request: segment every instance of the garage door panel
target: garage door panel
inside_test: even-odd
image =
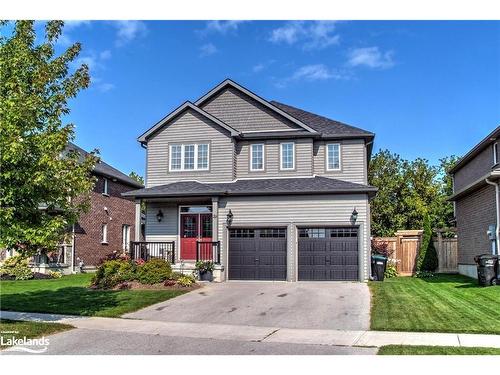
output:
[[[358,280],[358,232],[357,228],[345,227],[336,227],[332,228],[313,228],[299,229],[298,248],[298,280],[315,280],[319,281],[336,280]]]
[[[286,280],[287,262],[286,257],[287,251],[286,228],[268,228],[250,229],[231,229],[229,238],[229,279],[238,280]],[[240,238],[245,235],[247,238]]]

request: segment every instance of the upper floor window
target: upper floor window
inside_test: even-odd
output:
[[[102,194],[105,195],[109,195],[108,190],[108,180],[107,178],[103,178],[103,190]]]
[[[253,171],[259,171],[264,170],[264,144],[253,144],[251,145],[250,154],[250,170]]]
[[[499,154],[498,146],[498,142],[497,142],[493,144],[493,159],[494,165],[500,163]]]
[[[341,169],[340,158],[340,144],[336,143],[331,143],[333,144],[327,144],[327,169],[328,171],[339,170]]]
[[[209,144],[177,144],[170,146],[170,171],[178,171],[201,170],[209,170]]]
[[[288,143],[281,143],[280,148],[280,169],[283,170],[291,170],[295,169],[295,144],[292,142]]]

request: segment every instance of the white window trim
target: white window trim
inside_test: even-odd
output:
[[[254,144],[250,144],[250,161],[249,159],[250,167],[250,171],[264,171],[265,169],[265,144],[263,143],[258,143]],[[262,168],[253,168],[253,147],[256,146],[262,146]]]
[[[329,171],[341,171],[342,167],[342,147],[340,143],[336,142],[337,143],[328,143],[327,142],[325,151],[326,161],[326,170]],[[330,145],[338,145],[339,155],[339,167],[337,168],[329,168],[329,154],[328,149]]]
[[[495,165],[499,163],[500,162],[498,152],[499,154],[499,142],[494,142],[492,148],[493,146],[493,165]]]
[[[169,172],[180,172],[201,171],[208,171],[210,168],[210,143],[187,143],[185,144],[177,144],[169,145]],[[185,147],[194,145],[194,169],[185,169]],[[181,169],[172,169],[172,146],[181,146]],[[207,166],[204,168],[198,168],[198,149],[199,145],[207,145]]]
[[[127,224],[123,224],[122,227],[122,249],[125,250],[129,250],[131,226]]]
[[[103,179],[104,181],[103,192],[102,194],[106,196],[109,196],[109,192],[108,187],[109,189],[108,183],[108,179],[104,177]]]
[[[103,244],[107,244],[108,242],[107,224],[105,223],[104,222],[101,226],[101,243]]]
[[[296,154],[295,146],[295,142],[282,142],[284,143],[280,143],[280,170],[286,171],[287,170],[295,170]],[[292,167],[287,168],[283,168],[283,146],[291,143],[292,147],[293,156],[292,161]]]

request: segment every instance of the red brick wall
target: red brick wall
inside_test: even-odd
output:
[[[458,236],[458,263],[471,265],[475,264],[473,260],[474,256],[487,253],[491,253],[491,241],[488,239],[487,232],[489,225],[496,225],[495,194],[495,187],[488,185],[460,199],[456,203],[456,212]]]
[[[79,258],[83,261],[86,267],[90,267],[98,265],[100,259],[109,254],[115,251],[122,252],[122,225],[126,224],[130,225],[130,239],[134,240],[135,202],[121,197],[121,193],[136,189],[108,179],[108,190],[109,196],[103,195],[104,177],[98,176],[94,190],[91,194],[91,207],[89,212],[81,216],[79,221],[75,228],[75,255],[74,264],[78,266]],[[101,225],[107,222],[107,244],[101,244]]]

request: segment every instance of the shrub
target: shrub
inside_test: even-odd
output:
[[[197,270],[201,273],[209,272],[213,272],[214,268],[214,262],[210,261],[197,261],[195,265],[196,270]]]
[[[175,281],[179,279],[180,277],[184,276],[183,273],[179,272],[172,272],[169,278],[170,280],[174,280]]]
[[[136,278],[140,283],[147,284],[154,284],[163,282],[171,277],[172,271],[170,263],[162,259],[153,259],[146,262],[142,265],[137,268]]]
[[[414,276],[415,277],[424,279],[425,278],[430,278],[435,276],[436,275],[432,272],[428,271],[417,271]]]
[[[397,277],[398,275],[396,264],[392,263],[388,263],[385,270],[384,275],[385,278],[390,278]]]
[[[388,258],[389,258],[391,254],[392,256],[393,250],[389,248],[389,246],[388,242],[384,241],[378,241],[372,240],[371,243],[372,254],[375,254],[384,256]]]
[[[180,279],[177,280],[177,284],[183,287],[188,287],[194,284],[195,282],[195,278],[191,275],[184,275],[178,278]]]
[[[58,271],[52,271],[50,269],[48,273],[51,278],[56,279],[60,278],[62,277],[62,273]]]
[[[101,264],[107,261],[112,260],[123,260],[127,261],[131,259],[130,258],[129,255],[122,252],[119,252],[115,251],[111,253],[100,259],[99,264]]]
[[[135,276],[135,265],[133,262],[124,260],[109,260],[103,262],[98,268],[92,279],[92,285],[99,288],[105,289],[112,288],[123,282],[134,280]]]
[[[424,231],[421,244],[419,250],[416,268],[417,271],[427,271],[434,272],[438,267],[438,260],[437,253],[432,240],[432,231],[431,227],[430,218],[427,214],[424,219]]]
[[[16,280],[27,280],[33,278],[33,271],[29,268],[29,264],[28,259],[18,255],[6,259],[3,264],[0,268],[0,276],[3,278],[13,278]]]
[[[169,286],[174,286],[177,282],[176,280],[168,279],[170,280],[166,280],[164,283],[164,286],[168,287]]]

